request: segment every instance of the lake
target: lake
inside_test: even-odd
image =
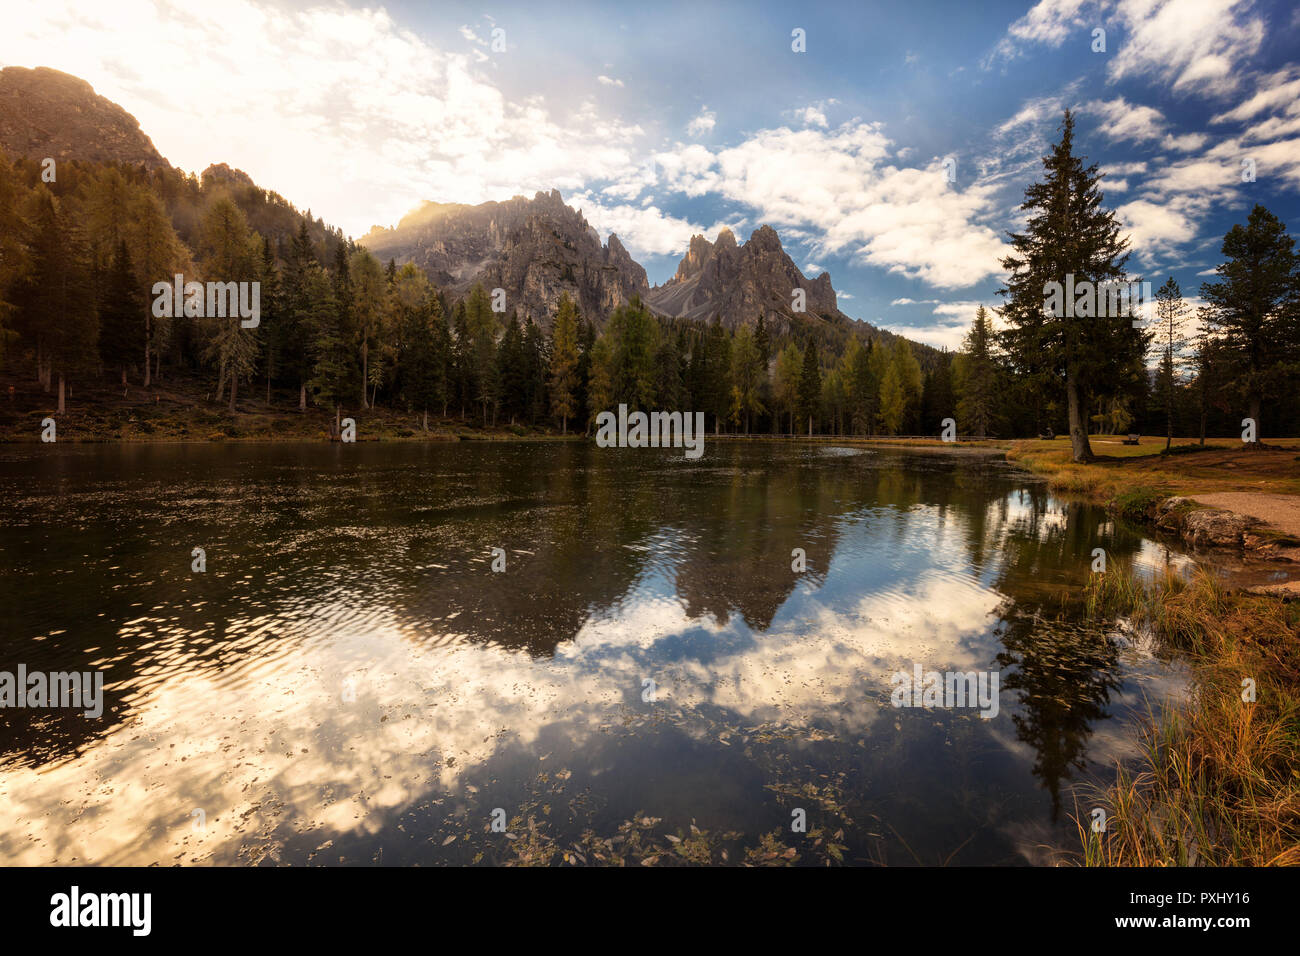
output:
[[[103,671],[106,703],[98,720],[74,709],[0,709],[0,858],[11,864],[446,864],[522,862],[773,862],[907,865],[1045,863],[1078,846],[1072,815],[1090,807],[1077,788],[1135,753],[1133,727],[1152,707],[1185,694],[1185,672],[1138,632],[1081,623],[1078,592],[1100,547],[1113,567],[1186,569],[1189,560],[1089,506],[1061,501],[995,456],[709,439],[698,461],[671,449],[602,449],[587,443],[204,444],[10,446],[0,449],[0,587],[3,598],[0,670]],[[894,707],[892,675],[919,670],[997,675],[997,715],[966,706]]]

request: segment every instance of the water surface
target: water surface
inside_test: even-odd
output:
[[[1138,635],[1079,624],[1069,589],[1087,579],[1096,547],[1112,562],[1152,569],[1187,560],[990,457],[713,441],[696,462],[676,450],[602,449],[582,443],[65,445],[0,448],[1,669],[104,670],[109,704],[100,720],[72,711],[0,710],[0,859],[16,864],[411,864],[641,860],[650,844],[665,849],[658,863],[689,859],[906,864],[1042,863],[1074,845],[1075,785],[1131,754],[1132,721],[1183,689],[1182,673]],[[986,720],[973,709],[893,708],[890,675],[919,663],[925,670],[998,671],[1000,713]],[[793,810],[805,811],[809,834],[791,833]],[[206,573],[191,570],[193,548],[206,549]],[[807,571],[792,571],[793,549],[805,551]],[[493,548],[504,550],[505,571],[493,572]],[[510,833],[491,830],[498,808]]]

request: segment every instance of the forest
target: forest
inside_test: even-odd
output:
[[[1128,240],[1102,201],[1104,176],[1074,153],[1072,118],[1067,113],[1042,179],[1026,189],[1024,232],[1011,234],[1001,301],[977,308],[959,352],[923,348],[860,323],[836,326],[808,316],[785,316],[777,335],[761,315],[735,328],[656,316],[636,298],[604,316],[586,316],[565,296],[546,330],[510,310],[494,311],[492,291],[478,286],[454,301],[414,266],[383,262],[332,227],[222,165],[199,176],[174,169],[71,161],[60,164],[52,180],[36,160],[0,158],[0,347],[7,372],[37,381],[61,413],[75,382],[107,379],[143,389],[178,374],[205,382],[205,400],[238,411],[240,401],[332,410],[336,418],[380,406],[408,413],[426,430],[433,419],[456,418],[488,426],[590,433],[596,414],[625,402],[630,409],[704,411],[711,434],[936,435],[950,416],[964,438],[1071,435],[1079,458],[1088,456],[1087,433],[1143,433],[1188,438],[1239,435],[1244,417],[1257,421],[1259,437],[1300,433],[1300,262],[1284,223],[1258,204],[1222,240],[1220,265],[1200,289],[1195,311],[1171,276],[1158,284],[1155,308],[1141,329],[1126,320],[1047,316],[1042,306],[1044,283],[1067,272],[1101,281],[1127,279]],[[260,283],[260,324],[250,329],[229,318],[155,316],[149,289],[177,273],[189,279]]]

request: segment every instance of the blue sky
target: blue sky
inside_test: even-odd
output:
[[[730,226],[742,241],[763,222],[776,226],[789,253],[808,274],[829,270],[846,313],[934,344],[956,347],[977,303],[995,304],[1005,233],[1067,106],[1078,110],[1079,148],[1110,173],[1106,197],[1133,237],[1132,274],[1157,281],[1172,273],[1192,298],[1218,257],[1222,234],[1260,201],[1294,227],[1300,199],[1300,14],[1292,4],[1242,0],[1052,0],[1030,3],[644,4],[273,3],[256,0],[118,0],[100,12],[66,0],[8,0],[5,18],[15,26],[0,42],[0,65],[50,66],[80,75],[135,115],[163,154],[185,169],[226,161],[353,235],[393,222],[420,200],[476,202],[556,187],[603,234],[615,231],[658,283],[671,275],[692,234]],[[1242,182],[1242,160],[1254,162],[1255,182]],[[795,29],[804,30],[806,51],[792,50]],[[1105,30],[1105,51],[1094,51],[1096,29]]]

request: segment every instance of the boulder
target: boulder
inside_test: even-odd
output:
[[[1230,511],[1210,509],[1187,512],[1182,519],[1182,537],[1195,547],[1242,547],[1246,530],[1257,524],[1256,520]]]

